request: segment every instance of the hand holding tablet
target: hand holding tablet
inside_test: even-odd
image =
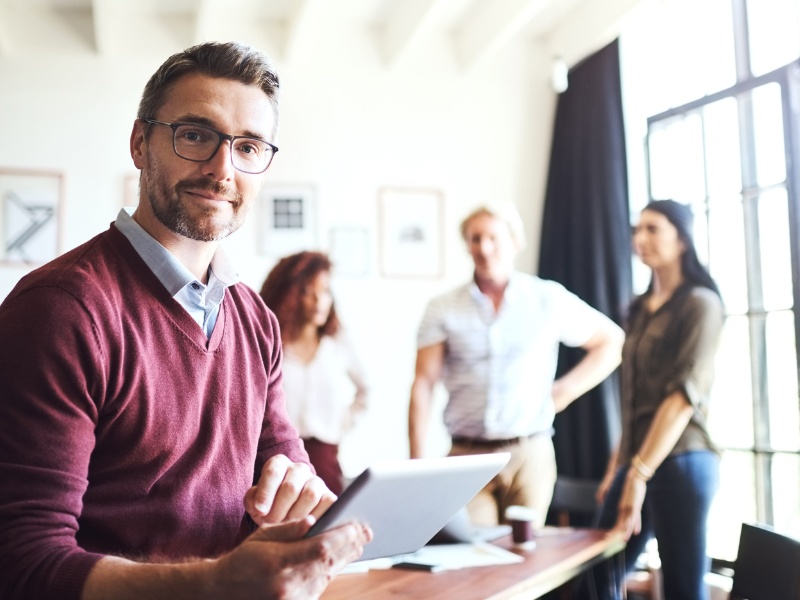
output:
[[[492,479],[509,460],[509,453],[492,454],[423,459],[415,459],[378,463],[368,468],[347,487],[335,503],[323,514],[305,536],[309,537],[350,521],[362,521],[372,529],[374,536],[373,541],[365,546],[360,560],[368,560],[416,551],[432,538],[444,525]]]

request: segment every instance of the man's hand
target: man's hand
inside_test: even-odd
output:
[[[372,532],[368,527],[359,523],[349,523],[308,539],[302,538],[315,521],[312,516],[299,520],[291,521],[277,525],[263,525],[232,552],[214,561],[210,573],[210,597],[227,597],[240,599],[259,598],[317,598],[337,573],[345,566],[361,556],[364,545],[372,540]]]
[[[301,519],[275,525],[263,525],[234,550],[216,559],[191,560],[174,564],[156,563],[139,563],[115,556],[104,556],[89,573],[81,596],[82,600],[113,598],[123,600],[189,600],[216,599],[220,598],[293,600],[317,598],[342,568],[362,555],[364,545],[372,540],[373,534],[368,526],[354,521],[309,538],[303,537],[316,521],[312,515]]]
[[[245,509],[257,525],[280,523],[284,521],[302,519],[309,515],[319,518],[337,498],[320,478],[314,475],[306,464],[292,462],[284,455],[278,455],[269,459],[264,465],[257,485],[250,488],[245,495],[244,501]]]

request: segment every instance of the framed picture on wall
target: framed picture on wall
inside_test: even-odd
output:
[[[418,188],[386,187],[379,190],[379,207],[380,261],[382,275],[390,277],[404,277],[437,278],[443,276],[443,193],[435,189]]]
[[[258,250],[260,254],[276,257],[280,257],[300,251],[318,249],[317,223],[315,189],[311,184],[274,184],[264,186],[259,196],[259,219],[261,225],[258,240]]]
[[[28,170],[0,169],[0,263],[38,264],[44,263],[58,256],[60,250],[61,234],[60,220],[62,211],[63,187],[63,174],[56,172]]]

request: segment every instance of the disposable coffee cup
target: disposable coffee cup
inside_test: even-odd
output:
[[[505,513],[505,517],[512,529],[512,539],[515,544],[526,549],[531,549],[535,547],[534,532],[534,526],[537,516],[537,511],[532,508],[524,506],[515,505],[507,507]]]

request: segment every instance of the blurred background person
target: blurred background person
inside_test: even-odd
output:
[[[259,293],[269,308],[275,313],[279,322],[283,347],[283,380],[288,414],[303,440],[310,459],[318,474],[335,494],[340,494],[344,487],[342,470],[338,458],[338,449],[344,435],[354,424],[357,417],[367,406],[367,385],[362,366],[342,328],[336,313],[330,285],[332,263],[324,253],[305,251],[281,259],[269,273]]]
[[[656,537],[662,570],[666,600],[702,600],[709,597],[703,581],[711,561],[706,555],[706,523],[710,505],[718,487],[719,457],[706,428],[709,397],[714,374],[715,356],[723,326],[724,310],[717,286],[697,256],[692,237],[692,213],[689,207],[671,200],[653,201],[645,207],[633,232],[633,250],[653,273],[648,290],[632,302],[628,315],[622,365],[622,436],[597,495],[599,501],[604,502],[598,526],[619,530],[629,540],[625,552],[626,567],[629,572],[650,538]],[[606,569],[596,569],[595,576],[600,599],[622,598],[622,581],[609,581]]]
[[[449,394],[443,417],[452,441],[451,455],[509,452],[512,456],[507,466],[467,505],[473,524],[490,526],[504,521],[507,506],[523,505],[535,509],[534,528],[542,527],[552,498],[557,472],[552,436],[554,415],[607,377],[619,364],[624,333],[614,322],[554,281],[546,280],[515,270],[514,259],[525,246],[524,226],[515,205],[507,202],[477,207],[461,223],[460,231],[474,264],[473,279],[431,300],[418,330],[416,365],[409,406],[409,441],[411,458],[422,457],[431,417],[434,386],[441,380]],[[555,379],[559,344],[583,348],[587,354],[572,369]]]

